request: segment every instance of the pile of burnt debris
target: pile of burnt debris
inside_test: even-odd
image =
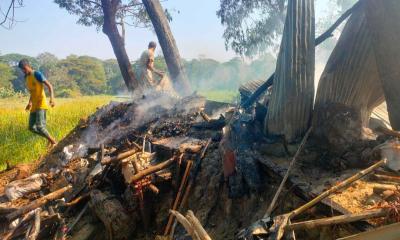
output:
[[[284,236],[302,239],[332,239],[371,229],[381,225],[399,221],[399,185],[400,181],[398,153],[400,146],[396,139],[400,134],[385,128],[378,138],[357,143],[356,147],[339,156],[320,147],[311,128],[299,144],[289,144],[279,138],[267,138],[261,133],[262,125],[255,111],[244,111],[228,104],[209,101],[197,95],[181,98],[155,92],[129,102],[113,102],[101,108],[93,115],[86,119],[39,163],[33,173],[20,166],[8,172],[2,173],[2,182],[0,210],[2,239],[188,239],[280,239]],[[363,170],[340,163],[351,152],[365,158]]]

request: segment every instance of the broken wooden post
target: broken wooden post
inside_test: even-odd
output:
[[[109,239],[129,239],[130,235],[135,229],[135,220],[127,214],[121,203],[115,198],[109,197],[111,196],[98,190],[92,190],[90,194],[91,198],[89,205],[98,218],[102,221],[107,231]]]
[[[8,221],[14,220],[16,218],[20,216],[44,205],[48,202],[57,199],[61,198],[66,192],[72,189],[72,185],[69,185],[65,187],[48,194],[40,198],[35,200],[30,203],[7,215],[6,217]]]
[[[289,0],[284,30],[277,62],[271,99],[269,105],[269,109],[266,118],[264,129],[265,133],[276,135],[284,135],[287,141],[292,142],[296,140],[303,135],[310,126],[311,114],[313,109],[314,93],[315,38],[314,0]]]

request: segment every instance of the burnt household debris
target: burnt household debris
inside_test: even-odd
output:
[[[111,102],[86,119],[82,119],[78,126],[50,152],[34,164],[21,164],[0,174],[0,237],[4,239],[212,239],[399,239],[400,233],[400,71],[400,3],[396,0],[360,0],[339,18],[335,24],[319,37],[315,37],[314,0],[289,0],[286,21],[275,73],[268,80],[250,82],[240,87],[240,104],[230,104],[210,101],[196,94],[183,97],[157,90],[149,90],[144,94],[134,95],[128,102]],[[314,89],[315,47],[331,36],[333,31],[346,20],[345,26],[322,74],[317,89]]]

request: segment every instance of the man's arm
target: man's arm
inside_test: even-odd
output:
[[[147,68],[153,72],[157,74],[161,77],[163,77],[164,73],[154,68],[154,59],[150,57],[148,60],[147,64]]]
[[[52,84],[47,80],[46,80],[42,83],[48,88],[50,95],[50,106],[53,107],[55,106],[54,97],[54,93]]]
[[[28,102],[28,103],[25,109],[27,111],[29,111],[32,107],[32,102],[31,95]]]

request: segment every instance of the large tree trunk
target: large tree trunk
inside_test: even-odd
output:
[[[116,20],[116,16],[117,8],[119,4],[119,0],[101,0],[101,4],[104,16],[103,31],[107,36],[111,42],[114,53],[117,59],[120,70],[125,83],[129,90],[133,90],[139,87],[137,79],[136,79],[133,71],[127,54],[125,48],[124,44],[124,40],[121,36],[118,30]]]
[[[393,129],[400,130],[400,43],[400,0],[367,0],[366,3],[367,22],[372,35],[372,40],[374,52],[376,59],[378,70],[382,84],[388,109],[390,122]]]
[[[151,20],[158,38],[159,43],[160,43],[167,66],[174,85],[174,89],[179,93],[183,95],[190,93],[190,88],[189,84],[180,56],[175,40],[169,26],[169,24],[159,0],[143,0],[143,3],[149,16]]]
[[[265,123],[265,129],[269,134],[284,135],[287,141],[295,141],[306,131],[309,126],[313,107],[314,87],[315,46],[315,31],[314,4],[314,0],[289,0],[287,14],[282,41],[278,58],[271,101]]]

